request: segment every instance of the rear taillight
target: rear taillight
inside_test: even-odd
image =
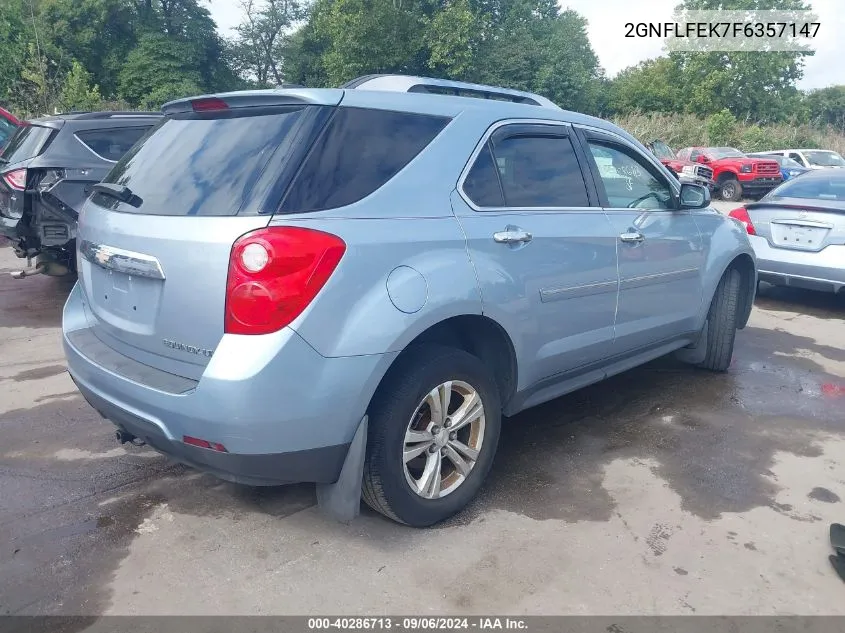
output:
[[[26,186],[27,170],[25,169],[16,169],[2,174],[2,178],[7,185],[13,189],[19,191],[25,191]]]
[[[735,209],[729,213],[729,217],[733,218],[743,224],[746,230],[749,235],[756,235],[756,231],[746,208],[744,207],[740,207]]]
[[[334,235],[310,229],[289,227],[269,227],[248,233],[237,240],[231,250],[228,274],[224,329],[227,334],[265,334],[277,331],[292,322],[311,302],[331,276],[344,254],[346,245],[340,238]]]

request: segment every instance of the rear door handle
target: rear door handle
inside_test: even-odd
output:
[[[494,241],[498,243],[511,244],[526,243],[530,242],[533,238],[532,234],[518,227],[508,225],[504,231],[494,233],[493,236]]]
[[[641,233],[637,231],[630,231],[620,235],[619,238],[622,242],[629,243],[640,243],[645,240],[645,236]]]

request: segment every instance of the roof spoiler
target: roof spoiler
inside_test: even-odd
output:
[[[339,103],[343,95],[343,91],[338,89],[320,89],[296,88],[281,87],[275,89],[246,91],[242,91],[194,96],[169,102],[162,106],[162,112],[166,115],[172,115],[197,111],[206,111],[255,107],[266,107],[300,105],[326,105],[333,106]]]
[[[399,75],[376,74],[358,77],[339,87],[343,89],[354,89],[384,91],[425,93],[488,99],[526,104],[561,110],[561,108],[548,99],[537,94],[506,88],[426,77]]]

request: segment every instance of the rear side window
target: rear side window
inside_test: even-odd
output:
[[[477,207],[504,207],[504,199],[492,152],[488,142],[482,150],[467,175],[463,184],[463,191]]]
[[[136,127],[97,129],[77,132],[76,136],[83,144],[100,157],[110,161],[118,162],[148,130],[151,126]]]
[[[357,202],[377,190],[390,180],[425,148],[449,122],[450,118],[409,113],[357,108],[339,108],[312,148],[303,166],[286,195],[282,205],[282,213],[300,213],[341,207]]]
[[[586,185],[570,139],[566,136],[514,136],[505,138],[495,144],[494,153],[504,194],[505,202],[508,207],[588,207],[589,203]]]
[[[39,155],[44,151],[53,133],[53,129],[36,125],[25,125],[20,127],[12,137],[2,154],[2,162],[10,164],[33,158]]]
[[[210,114],[167,117],[147,137],[137,144],[116,164],[104,182],[125,185],[136,198],[132,205],[97,192],[92,199],[97,204],[120,212],[154,215],[183,216],[232,216],[244,208],[271,157],[278,151],[284,156],[290,155],[307,107],[292,106],[251,113],[249,108]]]

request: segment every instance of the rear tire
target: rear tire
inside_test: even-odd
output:
[[[712,371],[723,372],[730,367],[735,339],[740,296],[741,276],[738,270],[731,268],[724,275],[718,285],[708,313],[708,332],[706,344],[707,348],[705,358],[698,366]]]
[[[444,520],[463,509],[477,493],[491,468],[498,442],[501,424],[501,403],[494,377],[478,358],[461,350],[438,345],[430,345],[408,350],[386,377],[375,396],[369,412],[368,445],[363,474],[362,496],[367,505],[391,519],[415,527],[426,527]],[[443,434],[443,430],[459,424],[461,405],[476,401],[473,395],[450,397],[447,415],[439,417],[429,403],[431,393],[443,393],[452,393],[477,394],[483,413],[464,416],[474,420],[452,433]],[[465,449],[471,445],[479,447],[476,459],[467,458],[465,465],[471,464],[466,474],[461,474],[452,458],[452,445]],[[426,449],[410,460],[404,458],[405,451],[424,444],[409,444],[408,434],[417,431],[434,438]],[[430,459],[436,460],[437,490],[422,485]],[[433,436],[429,429],[440,428]],[[447,445],[439,447],[448,438]]]
[[[720,187],[720,195],[723,200],[730,201],[739,201],[742,197],[742,187],[738,180],[734,178],[729,178],[721,182]]]

